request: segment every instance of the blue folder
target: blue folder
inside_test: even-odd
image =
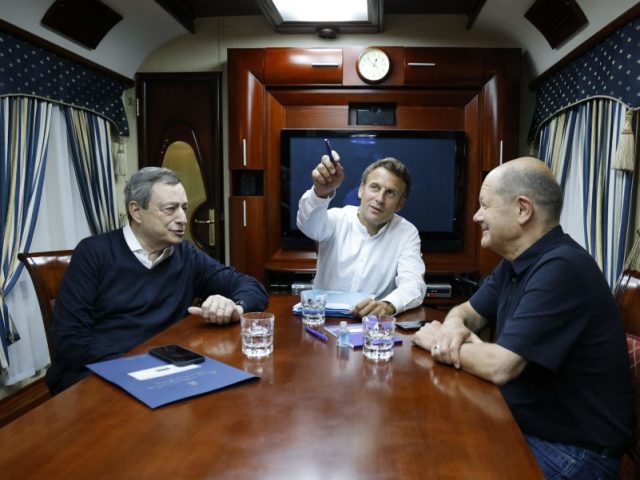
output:
[[[374,298],[374,294],[363,292],[346,292],[316,289],[315,291],[327,293],[327,300],[325,308],[325,315],[327,316],[351,318],[356,318],[351,313],[352,308],[361,301],[366,298]],[[293,306],[293,313],[297,315],[302,315],[302,307],[300,302]]]
[[[88,368],[106,380],[120,387],[152,409],[187,398],[211,392],[237,383],[260,378],[256,376],[206,357],[204,362],[185,368],[178,368],[159,359],[146,354],[133,356],[89,364]],[[130,374],[149,370],[154,369],[159,372],[177,370],[173,373],[143,380],[137,379]]]

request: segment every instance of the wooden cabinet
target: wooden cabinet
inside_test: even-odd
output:
[[[234,100],[229,109],[229,168],[234,169],[265,169],[264,144],[265,133],[263,120],[264,114],[265,91],[264,80],[264,49],[251,49],[235,50],[231,49],[228,58],[229,78],[233,80],[229,82],[229,98]]]
[[[483,105],[482,109],[483,121],[483,138],[482,169],[486,172],[505,161],[515,158],[518,152],[518,138],[512,133],[518,131],[518,109],[513,107],[513,102],[519,102],[519,96],[521,61],[519,50],[510,49],[487,49],[484,54],[485,64],[485,79],[482,90]]]
[[[478,227],[470,220],[477,207],[477,199],[484,172],[498,164],[501,150],[504,158],[512,158],[517,153],[520,62],[520,51],[516,49],[383,47],[393,65],[391,75],[380,84],[368,85],[359,78],[356,71],[356,58],[365,47],[350,46],[342,48],[274,48],[229,50],[229,128],[229,165],[232,182],[245,176],[260,188],[234,189],[230,202],[231,263],[239,270],[249,273],[266,282],[268,272],[311,273],[315,266],[315,251],[286,250],[281,246],[280,131],[284,128],[377,128],[373,125],[354,124],[350,114],[352,106],[384,104],[395,109],[394,123],[383,128],[435,130],[463,130],[467,136],[467,163],[465,193],[465,234],[464,249],[454,252],[422,252],[428,272],[442,274],[464,272],[488,273],[498,261],[481,252]]]
[[[265,230],[264,226],[265,210],[265,196],[231,196],[229,202],[229,210],[232,227],[230,231],[231,257],[231,265],[241,272],[252,275],[264,281],[265,241]]]
[[[265,50],[265,83],[277,85],[321,85],[342,84],[343,70],[342,49],[336,48],[270,48]]]
[[[479,49],[449,48],[405,48],[404,69],[405,84],[410,85],[415,84],[446,88],[457,87],[477,87],[483,85],[483,51]]]

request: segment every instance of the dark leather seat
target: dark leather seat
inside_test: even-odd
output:
[[[53,308],[56,296],[63,277],[67,269],[74,250],[22,253],[18,254],[18,258],[26,267],[32,280],[42,314],[47,341],[51,359],[55,358],[55,349],[53,345],[50,332],[53,319]]]
[[[640,272],[633,270],[625,270],[622,275],[615,290],[615,296],[620,307],[627,337],[627,344],[629,353],[630,367],[635,390],[634,407],[634,437],[632,446],[622,459],[622,465],[619,478],[626,480],[640,479]]]

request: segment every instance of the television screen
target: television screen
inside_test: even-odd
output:
[[[281,133],[281,154],[282,248],[311,248],[313,244],[296,226],[297,205],[302,194],[312,186],[311,173],[326,152],[323,139],[327,138],[338,155],[345,172],[345,180],[332,200],[329,208],[347,205],[359,205],[358,192],[362,173],[367,166],[377,160],[387,157],[395,157],[406,165],[411,175],[412,185],[405,206],[397,213],[414,224],[420,233],[423,251],[450,251],[461,250],[463,246],[463,223],[465,152],[465,134],[461,131],[383,130],[329,130],[283,129]]]

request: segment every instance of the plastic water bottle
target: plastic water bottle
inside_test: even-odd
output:
[[[337,337],[337,346],[342,347],[349,346],[350,344],[349,330],[347,327],[347,321],[341,321],[340,324]]]

